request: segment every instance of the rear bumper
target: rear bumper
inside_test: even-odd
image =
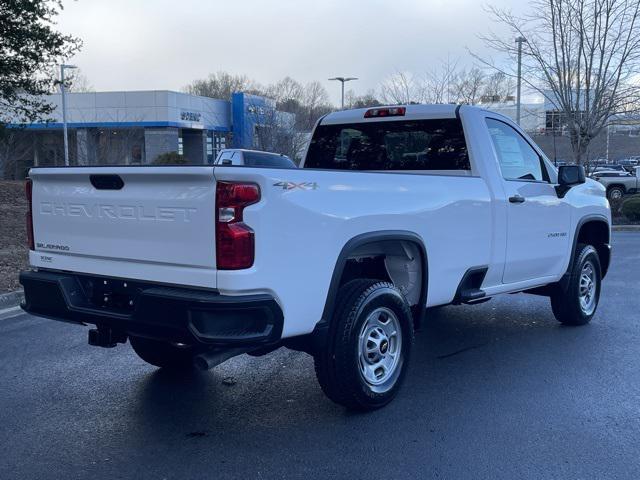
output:
[[[27,313],[55,320],[80,324],[94,324],[100,327],[106,327],[127,335],[135,335],[173,342],[207,345],[220,347],[262,345],[279,342],[282,333],[283,317],[281,308],[271,295],[225,296],[215,292],[187,288],[160,286],[134,280],[108,278],[40,270],[20,272],[20,283],[24,286],[25,298],[22,307]]]

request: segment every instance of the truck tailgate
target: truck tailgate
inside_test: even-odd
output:
[[[212,167],[159,167],[113,167],[41,168],[31,169],[30,176],[33,182],[33,215],[35,247],[31,260],[35,266],[78,271],[107,275],[109,271],[127,273],[129,277],[174,283],[184,283],[181,273],[186,269],[202,271],[200,275],[183,275],[193,280],[188,283],[214,288],[215,284],[215,181]],[[114,264],[127,265],[126,271],[104,267]]]

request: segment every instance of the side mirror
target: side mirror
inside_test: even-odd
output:
[[[558,174],[558,181],[559,185],[569,186],[573,186],[579,184],[585,183],[585,171],[583,165],[565,165],[559,167]]]
[[[558,184],[556,187],[556,191],[559,198],[563,198],[569,190],[573,186],[585,183],[586,180],[584,167],[581,165],[564,165],[559,167],[558,172]]]

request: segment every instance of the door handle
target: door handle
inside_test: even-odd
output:
[[[521,203],[525,202],[525,198],[523,196],[516,194],[516,195],[509,197],[509,202],[512,203]]]

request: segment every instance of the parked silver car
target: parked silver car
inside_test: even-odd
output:
[[[224,149],[218,155],[214,163],[216,165],[229,165],[255,167],[286,168],[297,168],[296,164],[288,157],[282,154],[254,150],[244,149]]]
[[[602,171],[592,174],[592,178],[596,180],[605,186],[607,190],[607,197],[611,200],[621,199],[626,194],[639,193],[640,177],[640,168],[636,167],[633,175],[627,172],[613,171]]]

